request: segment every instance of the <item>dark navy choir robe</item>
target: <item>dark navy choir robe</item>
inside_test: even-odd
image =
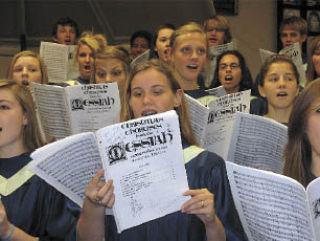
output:
[[[27,233],[35,237],[39,237],[39,240],[75,240],[76,222],[76,218],[71,214],[67,208],[67,198],[59,192],[37,176],[33,175],[24,182],[14,191],[10,194],[6,195],[0,187],[1,199],[6,210],[7,216],[9,221]],[[8,181],[12,187],[11,181],[19,176],[19,171],[24,168],[27,163],[31,160],[29,154],[23,154],[17,157],[0,159],[0,168],[1,182],[5,182]]]
[[[202,151],[196,155],[185,165],[186,169],[189,187],[191,189],[196,189],[207,188],[210,192],[214,194],[215,206],[215,212],[223,224],[226,234],[227,240],[232,241],[247,240],[234,205],[227,177],[224,160],[215,154],[194,146],[192,146],[186,149],[194,147]],[[105,241],[111,241],[115,240],[120,241],[139,241],[143,240],[154,241],[197,241],[206,240],[205,226],[199,218],[194,215],[184,214],[179,211],[148,222],[124,231],[118,235],[115,222],[113,216],[106,216],[105,221]]]

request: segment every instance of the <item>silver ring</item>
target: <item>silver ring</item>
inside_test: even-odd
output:
[[[204,200],[201,200],[201,208],[204,208]]]
[[[100,199],[97,197],[95,197],[94,199],[94,203],[95,202],[99,204],[100,203]]]

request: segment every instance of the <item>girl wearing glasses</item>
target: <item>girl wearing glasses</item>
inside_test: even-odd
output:
[[[223,85],[227,93],[228,94],[250,89],[252,88],[252,79],[251,74],[247,66],[244,58],[241,53],[235,50],[229,50],[231,51],[226,51],[219,55],[217,59],[217,67],[215,71],[214,79],[213,83],[213,87],[217,87]]]

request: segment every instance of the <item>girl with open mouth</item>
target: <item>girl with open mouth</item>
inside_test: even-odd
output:
[[[181,194],[191,198],[182,205],[181,210],[126,230],[120,234],[117,233],[114,217],[109,215],[105,216],[105,207],[111,208],[117,200],[114,194],[114,188],[112,180],[101,181],[100,179],[103,175],[103,170],[99,170],[86,189],[86,197],[77,227],[78,241],[93,240],[120,240],[127,241],[144,240],[153,241],[165,240],[169,241],[184,240],[196,241],[201,240],[246,240],[233,203],[226,173],[224,160],[215,154],[196,147],[196,141],[190,125],[185,96],[178,80],[175,74],[168,65],[158,60],[152,60],[134,65],[129,77],[122,104],[121,117],[122,121],[155,114],[175,109],[180,119],[181,136],[185,155],[185,166],[190,189]],[[187,161],[188,153],[194,153]]]
[[[32,82],[44,84],[48,84],[48,79],[46,66],[43,60],[40,55],[32,51],[26,50],[28,51],[23,51],[16,54],[12,59],[8,69],[7,76],[8,79],[17,81],[23,85],[27,86],[27,89],[31,89],[30,83]]]
[[[101,52],[107,45],[107,41],[105,37],[103,35],[99,34],[94,34],[91,32],[84,32],[78,41],[78,44],[74,52],[74,65],[78,64],[79,72],[80,72],[80,76],[76,79],[79,84],[89,84],[91,76],[93,70],[94,60],[96,53]]]
[[[171,48],[170,62],[175,71],[180,79],[182,87],[185,93],[191,96],[196,99],[203,104],[207,106],[208,102],[216,97],[210,95],[205,90],[200,88],[198,83],[198,79],[200,74],[204,69],[207,62],[207,54],[208,44],[206,34],[201,26],[197,23],[191,22],[181,27],[174,32],[171,38],[170,46]]]
[[[281,123],[287,124],[293,107],[296,96],[299,94],[299,74],[295,65],[289,57],[282,55],[275,54],[269,57],[262,66],[257,80],[258,82],[258,88],[260,95],[266,99],[268,103],[267,107],[267,111],[264,116],[275,120]]]

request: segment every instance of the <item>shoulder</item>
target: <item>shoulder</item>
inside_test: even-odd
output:
[[[250,114],[253,114],[262,116],[266,114],[267,114],[268,110],[268,105],[267,100],[259,97],[255,97],[253,96],[251,97],[250,106]]]
[[[202,104],[206,106],[207,106],[210,101],[216,99],[216,97],[212,95],[208,94],[210,93],[202,89],[197,89],[195,90],[185,90],[184,92],[190,96],[194,98]]]
[[[184,156],[186,164],[185,163],[187,173],[189,179],[202,177],[203,178],[209,179],[213,178],[218,181],[220,179],[226,177],[226,172],[225,161],[221,157],[214,153],[196,146],[190,146],[184,149]],[[186,152],[190,152],[187,155]]]

